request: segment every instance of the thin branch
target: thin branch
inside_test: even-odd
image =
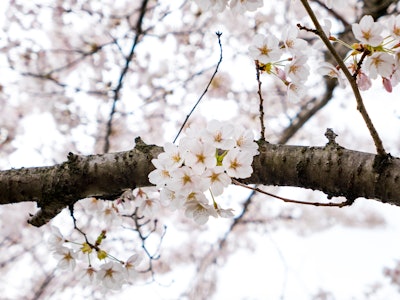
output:
[[[264,114],[264,100],[262,94],[261,87],[262,83],[260,79],[260,71],[258,61],[255,61],[256,73],[256,77],[258,85],[258,93],[257,91],[259,98],[259,114],[261,131],[260,133],[261,137],[259,137],[263,140],[265,140],[265,133]]]
[[[125,60],[125,64],[120,74],[118,82],[116,86],[113,91],[114,94],[113,101],[106,129],[105,142],[104,149],[104,153],[108,153],[110,146],[110,138],[112,130],[112,124],[113,120],[116,110],[116,105],[120,98],[120,93],[123,86],[124,80],[129,69],[130,64],[135,52],[136,47],[139,42],[139,40],[143,33],[142,25],[147,8],[148,0],[144,0],[140,9],[140,14],[136,26],[136,33],[129,53]]]
[[[174,144],[185,126],[188,120],[196,108],[203,98],[207,92],[212,82],[218,71],[220,65],[222,61],[223,57],[222,47],[221,38],[222,33],[220,32],[216,32],[217,38],[218,36],[218,41],[220,49],[220,57],[215,69],[215,70],[208,83],[205,89],[185,119],[174,140],[173,141]]]
[[[297,200],[290,199],[272,194],[258,188],[249,186],[238,181],[234,179],[231,179],[233,183],[240,186],[269,196],[283,201],[289,203],[317,206],[334,207],[340,207],[349,206],[355,201],[353,200],[347,200],[342,202],[336,203],[338,202],[329,202],[325,203],[321,202],[312,202]]]
[[[342,70],[347,79],[350,84],[357,103],[357,108],[361,114],[373,140],[376,148],[377,153],[382,156],[386,156],[387,154],[383,146],[382,141],[372,122],[364,105],[362,97],[358,88],[357,83],[350,72],[342,59],[327,37],[314,12],[310,6],[307,0],[301,0],[301,2],[305,8],[316,28],[315,33],[319,36],[335,59],[338,64]]]

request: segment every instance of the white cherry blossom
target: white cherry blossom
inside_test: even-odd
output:
[[[373,18],[369,15],[365,15],[360,21],[359,23],[352,24],[352,30],[355,36],[360,42],[371,45],[371,46],[375,47],[382,43],[383,39],[381,35],[382,31],[383,31],[383,27],[380,23],[374,22]]]
[[[65,241],[65,239],[61,233],[58,227],[52,226],[51,227],[51,233],[48,239],[48,242],[51,249],[55,249],[60,248],[62,247]]]
[[[287,87],[287,91],[288,99],[294,102],[296,102],[298,101],[305,95],[306,91],[303,85],[304,84],[294,82],[290,82]]]
[[[70,248],[62,246],[62,247],[57,248],[55,253],[54,256],[59,259],[59,261],[57,267],[61,269],[68,269],[72,270],[75,268],[77,255],[75,251],[74,251]]]
[[[288,26],[283,30],[282,39],[286,50],[293,54],[301,53],[302,52],[307,51],[308,47],[308,45],[306,41],[302,39],[298,38],[298,33],[299,31],[297,27],[292,26]]]
[[[204,201],[200,200],[200,202],[198,198],[190,200],[185,204],[185,215],[190,218],[193,218],[196,223],[200,225],[201,225],[205,224],[208,220],[210,216],[217,217],[219,216],[214,208],[214,207]]]
[[[254,135],[252,131],[241,126],[237,126],[235,129],[234,134],[235,148],[239,149],[240,151],[244,151],[250,155],[253,156],[259,154],[258,149],[258,145],[254,141]]]
[[[150,182],[156,185],[157,189],[163,187],[168,184],[168,183],[171,179],[170,171],[176,168],[171,168],[171,165],[166,157],[167,156],[161,156],[162,152],[158,157],[157,159],[152,159],[152,163],[156,168],[156,169],[149,173],[148,177]]]
[[[365,67],[368,71],[370,78],[375,79],[376,79],[378,75],[382,76],[383,77],[388,77],[392,74],[395,61],[394,60],[393,56],[392,56],[387,53],[381,52],[377,52],[368,57],[365,63]]]
[[[388,23],[388,27],[390,34],[395,40],[399,41],[400,39],[400,15],[394,16],[393,15],[389,18]]]
[[[96,281],[96,276],[97,270],[95,269],[91,266],[87,267],[89,268],[86,268],[82,277],[82,282],[85,284],[94,284],[98,281]]]
[[[252,44],[249,48],[249,52],[252,59],[257,60],[261,63],[266,64],[276,61],[280,58],[282,53],[279,47],[279,41],[274,35],[270,35],[266,36],[258,34],[253,38]]]
[[[184,158],[185,162],[185,165],[191,167],[195,174],[199,174],[203,173],[206,168],[212,167],[216,165],[216,158],[215,156],[216,148],[209,143],[202,143],[195,141],[187,146],[187,150],[188,150],[185,154]]]
[[[310,73],[308,65],[306,63],[308,58],[304,55],[300,55],[302,56],[295,57],[290,63],[285,66],[285,69],[287,76],[295,82],[300,83],[302,83],[306,81]]]
[[[97,273],[97,279],[101,285],[108,289],[115,290],[116,290],[120,289],[123,284],[125,280],[125,271],[122,266],[120,262],[118,262],[111,261],[102,265],[101,265],[100,269]]]
[[[143,260],[143,258],[140,254],[136,253],[135,253],[131,255],[125,263],[124,266],[124,268],[127,274],[127,278],[132,279],[134,279],[137,275],[138,274],[137,269],[140,265]]]
[[[220,122],[216,120],[212,120],[208,123],[207,128],[207,132],[210,134],[206,136],[206,141],[212,143],[214,147],[219,148],[217,149],[227,150],[233,148],[234,144],[234,141],[232,140],[232,136],[234,132],[234,127],[230,124]]]
[[[158,200],[154,198],[151,198],[147,197],[140,205],[138,208],[138,211],[139,215],[143,216],[150,217],[154,216],[159,210],[160,206],[160,204]]]
[[[207,169],[204,175],[205,178],[209,181],[208,184],[210,187],[210,189],[214,196],[218,196],[222,194],[225,187],[226,187],[231,183],[231,179],[225,172],[223,167],[221,166],[217,166],[211,169]]]
[[[185,196],[181,193],[173,191],[168,188],[163,188],[160,192],[160,200],[163,205],[168,207],[169,209],[173,211],[182,208],[183,205],[185,201]]]
[[[181,149],[176,145],[172,143],[166,143],[164,146],[164,152],[159,155],[158,159],[162,161],[163,161],[164,164],[168,165],[172,168],[176,168],[180,167],[183,163],[183,155]]]
[[[189,166],[184,166],[178,169],[177,169],[172,172],[172,178],[168,185],[169,188],[174,191],[178,191],[184,193],[189,193],[195,191],[205,191],[208,187],[205,179],[194,173],[194,172]]]
[[[237,149],[231,149],[228,153],[223,159],[222,164],[225,170],[230,177],[237,178],[245,178],[250,177],[253,170],[251,165],[253,159],[251,155],[246,152],[240,151]]]
[[[327,62],[322,62],[320,66],[317,70],[317,71],[319,74],[328,76],[332,78],[337,78],[338,82],[340,87],[343,88],[346,86],[346,80],[342,71],[337,68],[331,64]]]

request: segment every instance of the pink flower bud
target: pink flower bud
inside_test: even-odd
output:
[[[391,93],[392,91],[392,85],[391,80],[385,77],[382,77],[382,82],[384,87],[387,92]]]

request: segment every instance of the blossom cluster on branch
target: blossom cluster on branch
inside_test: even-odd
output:
[[[393,16],[388,20],[375,22],[371,16],[366,15],[359,22],[352,25],[352,30],[357,41],[350,45],[330,35],[330,22],[322,29],[332,42],[340,43],[349,49],[349,53],[343,60],[348,68],[356,79],[359,90],[367,90],[372,86],[371,79],[375,79],[380,75],[384,88],[390,93],[393,87],[400,82],[400,53],[399,49],[400,43],[400,16]],[[277,76],[286,86],[289,99],[297,100],[305,94],[304,84],[310,73],[307,65],[308,53],[312,50],[312,46],[304,40],[297,37],[298,29],[294,27],[283,30],[281,41],[271,33],[267,36],[257,34],[253,39],[252,45],[249,46],[249,54],[256,62],[260,71]],[[337,78],[341,87],[345,87],[345,79],[342,70],[338,67],[324,61],[317,71],[322,75],[327,75],[333,78]],[[281,57],[287,54],[286,58]]]
[[[253,171],[252,166],[253,157],[258,153],[258,146],[254,141],[253,131],[212,119],[205,128],[191,127],[187,131],[187,136],[180,139],[178,146],[168,142],[164,147],[164,151],[157,158],[152,160],[156,169],[149,174],[149,181],[154,184],[160,189],[161,202],[174,210],[184,208],[186,216],[194,219],[197,223],[202,224],[206,223],[210,216],[217,217],[233,217],[232,209],[222,209],[216,201],[215,197],[221,195],[226,187],[231,183],[231,178],[249,178]],[[211,205],[205,194],[207,190],[212,199]]]
[[[63,236],[58,228],[53,226],[51,235],[48,241],[51,249],[58,260],[58,269],[74,270],[78,261],[87,259],[88,263],[86,268],[81,271],[81,278],[84,282],[92,284],[98,284],[104,289],[120,289],[124,283],[136,278],[138,272],[137,267],[141,264],[142,258],[138,253],[134,253],[125,261],[121,261],[111,255],[101,248],[101,243],[106,237],[106,231],[104,230],[99,234],[94,243],[89,243],[89,241],[81,242],[76,242],[68,239]],[[96,265],[95,259],[102,263]]]

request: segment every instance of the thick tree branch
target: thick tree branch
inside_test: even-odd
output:
[[[145,144],[138,138],[134,149],[129,151],[99,155],[81,156],[70,154],[67,161],[61,164],[49,167],[14,169],[0,172],[0,204],[5,204],[29,201],[35,201],[41,209],[29,222],[36,226],[41,226],[59,213],[63,208],[74,203],[80,199],[93,196],[100,198],[113,199],[119,196],[125,189],[145,186],[149,186],[148,175],[154,168],[151,162],[163,149],[157,146]],[[260,155],[256,156],[253,164],[254,174],[243,183],[300,187],[322,191],[330,197],[343,196],[351,201],[359,197],[364,197],[394,204],[400,206],[400,190],[398,186],[400,179],[400,159],[390,157],[383,161],[381,156],[345,149],[331,141],[324,147],[314,147],[275,145],[260,140],[259,145]]]

